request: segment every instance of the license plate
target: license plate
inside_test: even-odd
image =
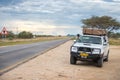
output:
[[[81,53],[80,56],[83,57],[88,57],[89,54],[85,53]]]

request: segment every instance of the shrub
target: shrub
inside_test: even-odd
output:
[[[30,32],[23,31],[19,33],[18,36],[20,38],[26,39],[33,38],[33,34]]]

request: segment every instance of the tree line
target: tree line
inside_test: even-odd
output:
[[[37,37],[53,37],[53,35],[33,35],[33,33],[27,31],[23,31],[18,34],[14,34],[12,31],[8,31],[8,35],[6,35],[6,38],[10,39],[8,40],[13,40],[14,38],[27,39],[33,38],[34,36]],[[2,39],[2,34],[1,37]]]
[[[11,40],[15,38],[27,39],[32,38],[33,38],[33,34],[31,32],[23,31],[18,34],[14,34],[12,31],[8,31],[8,35],[5,37]]]

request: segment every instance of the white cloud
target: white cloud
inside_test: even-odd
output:
[[[80,3],[93,2],[99,2],[100,3],[105,1],[101,0],[71,0],[71,2],[78,3],[79,4]]]
[[[84,15],[80,14],[73,14],[69,16],[66,16],[70,19],[75,19],[79,17],[82,17]]]
[[[120,2],[120,0],[114,0],[112,1],[119,2]]]
[[[7,26],[6,24],[7,28],[6,26],[7,30],[15,32],[15,33],[23,31],[29,31],[34,33],[35,34],[40,34],[55,35],[66,35],[70,33],[71,31],[76,34],[80,32],[81,32],[81,28],[80,28],[76,26],[72,27],[74,26],[55,26],[55,25],[50,23],[40,22],[26,21],[14,20],[16,21],[11,21],[7,22]]]
[[[10,6],[5,6],[0,8],[0,11],[9,11],[20,12],[24,12],[22,13],[27,12],[28,14],[31,13],[43,13],[54,14],[52,13],[56,14],[60,13],[64,16],[65,15],[64,12],[68,12],[68,14],[70,10],[73,10],[73,12],[76,11],[78,11],[78,13],[72,13],[74,14],[72,15],[76,14],[75,15],[79,13],[79,15],[83,15],[84,16],[86,14],[91,15],[93,15],[92,12],[92,11],[96,11],[96,12],[100,11],[100,13],[104,13],[103,14],[107,12],[108,13],[109,11],[109,15],[111,13],[118,13],[119,10],[120,12],[119,6],[120,8],[120,3],[108,2],[107,2],[104,0],[69,0],[72,2],[61,0],[46,0],[48,1],[40,0],[25,0],[25,1],[19,4]],[[99,10],[104,10],[104,12],[102,12]],[[118,0],[113,0],[116,1],[120,1]],[[84,15],[83,13],[85,13]],[[81,12],[82,10],[82,13]]]
[[[35,14],[35,12],[50,13],[55,13],[62,10],[63,8],[64,10],[64,6],[63,5],[65,4],[64,1],[60,1],[56,0],[58,1],[52,0],[43,1],[41,0],[26,0],[23,2],[15,5],[5,6],[1,7],[0,11],[1,10],[5,10],[14,11],[19,11],[17,12],[23,11],[24,12],[25,11],[30,12],[34,12]]]
[[[104,15],[108,15],[113,17],[115,18],[119,18],[120,7],[120,3],[117,3],[118,0],[111,1],[111,2],[103,0],[46,0],[48,1],[42,0],[25,0],[21,3],[19,3],[14,5],[4,6],[0,8],[0,18],[1,25],[9,26],[7,27],[15,32],[16,32],[16,27],[18,27],[19,31],[25,30],[34,32],[44,34],[58,34],[77,33],[81,30],[79,26],[82,24],[79,24],[81,19],[90,17],[93,15],[100,16]]]

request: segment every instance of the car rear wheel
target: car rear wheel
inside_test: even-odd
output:
[[[71,55],[70,58],[70,64],[76,64],[76,57],[75,57]]]

